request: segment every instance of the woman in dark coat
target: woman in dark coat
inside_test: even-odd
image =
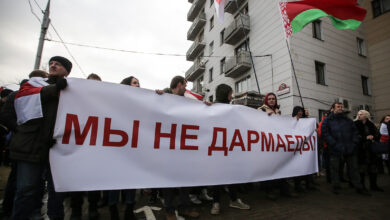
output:
[[[364,110],[360,110],[354,122],[360,136],[360,140],[358,146],[358,161],[361,180],[363,187],[365,187],[365,174],[368,173],[370,182],[370,189],[374,191],[378,191],[383,192],[383,190],[377,186],[377,166],[380,154],[379,156],[371,151],[371,145],[374,140],[378,139],[378,132],[376,127],[373,122],[370,121],[370,113]]]

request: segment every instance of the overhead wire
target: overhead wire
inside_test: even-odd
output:
[[[55,27],[54,26],[52,22],[50,22],[50,25],[53,29],[60,40],[60,43],[62,43],[66,50],[81,71],[85,78],[86,76],[87,78],[87,76],[82,68],[73,55],[70,51],[70,50],[65,43]]]
[[[105,47],[90,45],[78,43],[66,42],[62,42],[60,41],[47,38],[44,40],[57,43],[63,43],[69,45],[83,47],[97,49],[114,51],[119,52],[131,53],[138,54],[152,55],[163,56],[171,56],[184,57],[187,55],[183,54],[170,53],[152,52],[148,52],[132,50],[121,49]],[[216,58],[235,57],[233,56],[225,56],[211,55],[207,56],[207,55],[202,57],[207,58]],[[268,54],[266,55],[255,55],[252,57],[256,57],[258,58],[263,57],[267,57],[272,55]]]
[[[52,23],[51,21],[50,24],[50,25],[53,29],[60,41],[56,41],[62,43],[66,50],[81,71],[84,76],[86,77],[86,75],[84,71],[81,66],[70,51],[70,50],[64,42],[62,38],[58,32],[57,30]],[[34,11],[30,0],[28,0],[28,1],[30,8],[32,14],[37,18],[40,23],[42,23],[42,22],[39,18]],[[34,0],[34,1],[37,6],[41,11],[42,15],[43,14],[45,13],[43,9],[40,6],[36,0]],[[48,31],[48,35],[52,38],[50,31]]]
[[[28,0],[28,1],[30,8],[31,13],[35,16],[33,17],[37,17],[36,18],[39,22],[40,24],[41,22],[41,21],[37,14],[34,12],[32,5],[30,1],[31,0]]]

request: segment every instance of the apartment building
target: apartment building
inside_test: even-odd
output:
[[[210,101],[215,100],[215,88],[222,83],[230,85],[233,89],[236,96],[246,92],[258,92],[258,85],[262,95],[271,92],[277,93],[282,115],[290,115],[294,106],[301,105],[297,86],[283,29],[277,0],[226,0],[224,19],[223,23],[218,20],[212,0],[188,0],[192,5],[187,16],[188,21],[193,22],[187,34],[187,39],[194,42],[187,52],[187,60],[195,62],[185,75],[187,80],[193,82],[193,90],[204,95]],[[291,55],[304,104],[312,116],[318,117],[330,108],[331,104],[336,100],[343,102],[347,110],[351,112],[351,118],[360,108],[373,108],[371,85],[372,78],[366,46],[366,38],[363,25],[356,30],[339,30],[334,28],[328,18],[324,18],[310,24],[301,31],[288,39]],[[250,58],[249,47],[251,51],[254,64],[253,69]],[[259,80],[257,85],[254,69]]]
[[[367,15],[363,23],[366,34],[366,44],[364,45],[367,49],[367,55],[369,58],[372,86],[372,93],[368,94],[373,98],[374,107],[373,110],[376,116],[374,121],[379,122],[383,116],[390,114],[390,39],[390,0],[367,0],[363,2],[363,6],[367,9]]]

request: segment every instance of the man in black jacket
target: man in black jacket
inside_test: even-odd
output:
[[[17,115],[18,125],[14,136],[11,141],[10,148],[10,157],[17,162],[17,187],[11,219],[29,219],[33,214],[37,207],[41,205],[41,197],[42,177],[47,170],[49,198],[48,203],[48,216],[52,219],[63,219],[64,215],[63,204],[63,194],[54,192],[51,174],[48,164],[48,159],[49,149],[53,146],[54,142],[52,139],[56,116],[59,98],[59,92],[67,87],[67,82],[65,78],[69,75],[73,64],[67,59],[56,55],[49,60],[49,77],[47,81],[41,81],[39,86],[29,81],[22,86],[15,99],[15,108]],[[39,95],[39,99],[33,100],[27,100],[33,96],[30,94]],[[38,111],[40,114],[29,117],[32,110]],[[29,103],[34,105],[23,105],[23,103]],[[29,102],[19,102],[23,99]],[[27,88],[30,84],[31,88]]]
[[[343,104],[339,102],[335,102],[332,106],[334,110],[324,121],[321,128],[323,137],[328,145],[330,153],[330,158],[331,178],[333,187],[333,191],[336,195],[340,193],[340,187],[339,168],[340,160],[344,159],[347,164],[349,173],[350,181],[356,189],[359,194],[370,195],[363,187],[360,181],[360,179],[357,162],[357,145],[359,142],[359,136],[356,128],[352,120],[347,117],[343,114]]]
[[[16,132],[17,122],[17,118],[14,106],[15,95],[19,92],[14,90],[8,97],[6,101],[1,109],[0,116],[0,127],[5,128],[7,132],[11,133],[11,139],[13,134]],[[15,192],[16,190],[16,164],[11,161],[11,171],[8,177],[7,183],[4,194],[3,203],[2,207],[4,216],[8,217],[11,215],[13,206]],[[34,70],[29,74],[29,78],[38,77],[47,78],[48,74],[44,71],[38,70]],[[25,79],[21,81],[20,86],[21,86],[29,80]],[[7,151],[9,150],[7,146]]]

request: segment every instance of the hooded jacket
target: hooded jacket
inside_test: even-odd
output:
[[[43,87],[40,93],[43,117],[30,120],[16,127],[16,132],[11,141],[10,146],[10,157],[15,160],[25,161],[35,163],[46,163],[48,159],[49,150],[55,142],[53,139],[53,134],[56,117],[59,98],[59,90],[57,87],[57,78],[52,77],[47,80],[48,86]]]
[[[337,114],[332,113],[327,117],[325,118],[322,124],[321,131],[322,129],[322,136],[328,145],[331,154],[339,156],[345,155],[349,155],[355,153],[360,140],[358,132],[352,120],[347,117],[342,113]]]

